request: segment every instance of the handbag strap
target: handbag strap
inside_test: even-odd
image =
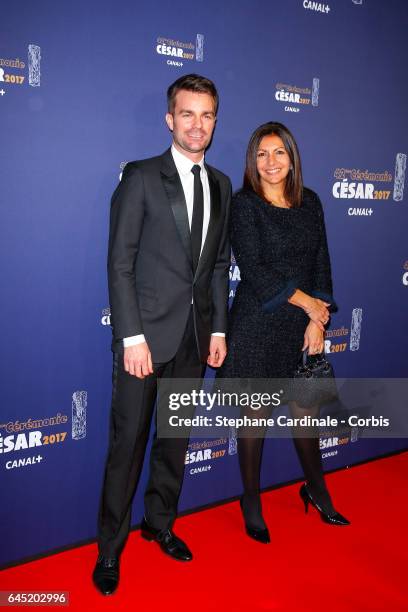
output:
[[[302,357],[301,362],[304,367],[306,367],[307,363],[307,359],[309,355],[307,347],[303,352],[302,350]],[[321,359],[325,359],[325,352],[323,348],[323,352],[319,353],[312,356],[320,357]]]

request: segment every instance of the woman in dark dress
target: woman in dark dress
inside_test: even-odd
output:
[[[231,216],[231,239],[233,251],[242,276],[230,313],[228,337],[228,355],[217,377],[224,378],[291,378],[299,361],[302,351],[307,349],[310,355],[322,353],[324,345],[324,329],[329,320],[329,311],[335,308],[332,292],[331,272],[322,205],[316,193],[303,187],[300,159],[295,139],[283,124],[270,122],[261,126],[253,133],[248,146],[243,188],[234,195]],[[260,496],[260,471],[264,431],[250,432],[240,428],[238,438],[238,454],[244,489],[241,506],[248,535],[261,542],[269,543],[269,534],[262,516]],[[307,510],[309,502],[316,508],[324,521],[337,525],[350,524],[334,508],[324,480],[319,443],[318,432],[309,430],[307,438],[293,437],[306,480],[299,492]],[[318,407],[304,409],[290,401],[291,416],[300,417],[305,415],[318,416]]]

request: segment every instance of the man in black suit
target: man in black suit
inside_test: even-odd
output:
[[[156,395],[157,378],[202,378],[206,364],[219,368],[227,354],[225,341],[230,255],[228,236],[228,214],[232,187],[229,178],[204,162],[204,153],[212,138],[218,105],[218,95],[214,84],[206,78],[192,74],[181,77],[169,87],[166,123],[173,136],[172,146],[163,155],[126,164],[121,182],[112,196],[109,245],[108,270],[114,357],[112,407],[109,449],[99,516],[99,554],[93,576],[97,588],[105,595],[116,590],[119,578],[119,557],[129,532],[131,516],[131,505],[142,467]],[[183,478],[188,437],[172,439],[155,435],[150,457],[150,475],[145,494],[145,513],[141,528],[142,537],[157,542],[165,553],[178,560],[191,561],[192,555],[186,544],[172,532]]]

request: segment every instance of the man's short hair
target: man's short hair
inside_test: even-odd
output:
[[[169,86],[167,93],[168,112],[173,113],[175,106],[175,97],[180,90],[185,90],[198,93],[205,93],[213,97],[215,105],[215,114],[217,113],[219,101],[218,92],[213,82],[207,78],[193,73],[181,77]]]

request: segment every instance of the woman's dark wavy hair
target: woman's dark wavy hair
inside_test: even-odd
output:
[[[303,182],[300,156],[296,142],[293,136],[287,127],[280,123],[276,122],[268,122],[260,126],[253,132],[248,145],[246,156],[246,164],[242,188],[253,191],[262,198],[266,199],[261,185],[260,178],[257,168],[257,155],[260,143],[263,137],[274,134],[280,137],[289,156],[292,168],[287,175],[284,194],[291,207],[295,207],[300,206],[302,200]]]

